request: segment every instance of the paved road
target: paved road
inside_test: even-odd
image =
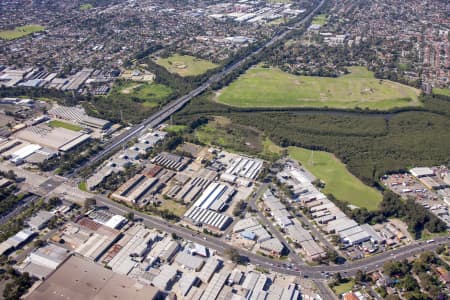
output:
[[[328,240],[326,238],[317,228],[304,214],[301,210],[298,210],[298,215],[300,219],[303,223],[308,225],[309,229],[314,237],[318,239],[321,243],[327,247],[328,249],[336,251],[341,257],[347,258],[347,257],[343,252],[338,249]]]
[[[357,271],[361,270],[369,272],[377,269],[382,266],[385,262],[393,260],[401,260],[428,250],[433,250],[441,244],[445,244],[450,245],[450,240],[446,237],[435,238],[434,243],[418,242],[413,242],[412,244],[367,258],[352,262],[348,262],[342,265],[337,265],[329,266],[325,265],[313,266],[296,264],[296,263],[284,265],[281,263],[245,250],[236,248],[240,254],[247,257],[251,263],[266,269],[285,274],[299,276],[304,276],[320,280],[325,279],[325,273],[331,274],[338,272],[345,276],[354,276]],[[186,228],[174,225],[160,218],[148,215],[138,212],[133,209],[117,203],[102,195],[98,195],[90,194],[97,200],[97,204],[107,206],[112,212],[125,215],[128,212],[133,212],[137,218],[141,218],[146,225],[169,233],[175,233],[182,238],[196,242],[221,253],[232,247],[221,239],[203,235],[192,231]]]
[[[367,272],[376,270],[386,262],[393,260],[401,260],[427,250],[432,250],[436,248],[441,244],[446,244],[450,245],[450,240],[446,237],[440,238],[436,238],[434,243],[418,242],[413,243],[404,247],[389,251],[367,258],[341,265],[336,265],[330,266],[324,265],[314,266],[294,264],[287,265],[239,248],[236,248],[242,256],[247,257],[251,263],[257,265],[266,269],[290,275],[302,276],[314,279],[325,279],[325,273],[327,272],[331,274],[339,272],[345,276],[354,276],[359,269]],[[221,239],[196,233],[189,229],[171,224],[159,218],[138,212],[133,209],[120,204],[100,195],[96,195],[97,204],[107,206],[113,213],[124,214],[131,211],[135,213],[135,217],[142,219],[145,225],[164,231],[176,234],[184,239],[193,241],[222,253],[227,249],[233,248]]]
[[[6,215],[2,217],[0,217],[0,225],[2,225],[9,221],[10,219],[14,218],[21,212],[28,207],[31,203],[35,203],[40,197],[36,195],[33,194],[23,198],[12,211],[11,211]]]
[[[89,161],[73,170],[67,177],[75,177],[82,169],[94,165],[132,139],[140,134],[147,128],[158,125],[168,118],[174,113],[179,110],[191,100],[205,91],[213,84],[218,82],[249,61],[254,57],[258,55],[279,41],[283,40],[291,31],[307,22],[324,4],[326,0],[321,0],[317,7],[301,20],[292,26],[274,35],[269,41],[249,55],[226,67],[220,72],[213,75],[204,83],[195,89],[162,107],[159,111],[153,114],[139,124],[136,125],[129,130],[111,140],[109,144],[101,151],[92,157]]]
[[[313,281],[319,290],[320,293],[319,294],[326,300],[338,300],[338,298],[335,294],[330,288],[326,282],[322,280],[313,280]]]
[[[295,251],[281,233],[257,206],[256,202],[262,195],[266,189],[271,186],[267,183],[263,183],[250,199],[249,204],[253,210],[255,210],[259,218],[263,223],[277,239],[283,243],[289,252],[288,257],[294,262],[299,265],[305,264],[296,253]]]

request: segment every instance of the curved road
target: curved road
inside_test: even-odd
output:
[[[281,262],[244,250],[240,248],[235,248],[243,256],[247,257],[252,264],[284,274],[308,277],[314,279],[325,279],[325,273],[333,274],[339,272],[345,276],[354,276],[358,270],[369,271],[374,271],[388,261],[395,260],[401,260],[427,250],[433,250],[442,244],[446,244],[450,245],[450,240],[446,237],[436,238],[433,243],[421,242],[415,242],[411,244],[400,248],[375,255],[371,257],[352,262],[348,262],[342,265],[334,265],[330,266],[326,265],[312,266],[300,264]],[[132,211],[136,217],[141,219],[145,225],[167,232],[176,234],[184,239],[196,242],[221,253],[227,249],[234,248],[222,240],[211,236],[205,236],[184,227],[174,225],[166,221],[156,217],[147,215],[113,201],[101,195],[95,195],[97,205],[102,205],[107,207],[113,212],[120,214],[125,214]]]

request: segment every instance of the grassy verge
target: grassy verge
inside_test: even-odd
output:
[[[345,201],[362,208],[366,208],[369,210],[376,210],[382,199],[382,195],[377,190],[366,185],[348,171],[345,165],[332,154],[327,152],[319,151],[313,151],[296,147],[288,147],[290,157],[297,160],[318,178],[325,182],[325,187],[322,192],[332,194],[338,199]]]
[[[186,125],[170,125],[163,130],[170,133],[172,133],[179,134],[183,132],[187,127]]]
[[[88,192],[88,190],[87,185],[85,181],[83,181],[78,184],[78,188],[83,191]]]
[[[355,284],[354,281],[350,280],[350,281],[337,285],[332,288],[336,295],[340,295],[347,292],[351,290]]]

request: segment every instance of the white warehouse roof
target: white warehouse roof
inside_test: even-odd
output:
[[[18,160],[22,160],[29,156],[38,150],[42,148],[40,145],[34,144],[30,144],[26,146],[13,153],[12,156],[11,160],[14,161]]]
[[[417,167],[412,169],[411,168],[410,172],[413,176],[418,177],[433,176],[434,174],[433,170],[427,167]]]

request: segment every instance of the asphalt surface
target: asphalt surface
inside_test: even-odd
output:
[[[264,214],[264,213],[260,211],[257,206],[256,202],[262,195],[265,190],[271,186],[267,183],[263,183],[259,188],[252,196],[250,199],[249,204],[252,209],[255,210],[259,218],[263,223],[267,227],[269,228],[271,233],[280,241],[281,241],[288,250],[289,251],[288,256],[291,260],[297,264],[304,264],[304,262],[302,261],[288,242],[280,232]]]
[[[83,169],[94,165],[132,139],[137,136],[149,127],[154,127],[158,125],[168,118],[174,113],[179,110],[191,100],[205,91],[214,83],[218,82],[240,67],[248,61],[287,36],[292,31],[297,27],[302,25],[308,21],[324,4],[326,0],[322,0],[317,6],[317,7],[301,20],[292,26],[274,35],[272,39],[252,53],[231,65],[226,67],[220,72],[213,75],[204,83],[195,89],[175,100],[170,102],[157,112],[153,114],[143,121],[117,137],[113,138],[108,145],[106,145],[104,149],[92,157],[86,163],[75,168],[67,177],[74,177]]]
[[[394,250],[388,251],[360,260],[339,265],[324,265],[312,266],[300,264],[280,262],[239,248],[235,248],[242,256],[247,257],[249,262],[265,269],[269,271],[273,271],[289,275],[301,276],[321,280],[326,279],[326,272],[330,275],[338,272],[345,276],[354,276],[359,269],[368,272],[373,271],[382,266],[385,262],[393,260],[401,260],[428,250],[433,250],[442,244],[450,245],[450,240],[446,237],[435,238],[434,243],[420,242],[414,242],[411,244]],[[113,213],[124,214],[128,212],[134,212],[135,218],[140,218],[145,225],[170,233],[174,233],[183,238],[203,245],[218,252],[223,254],[225,250],[233,247],[222,240],[211,236],[207,236],[190,230],[184,227],[174,225],[166,221],[156,217],[147,215],[113,201],[101,195],[96,195],[97,205],[107,206]]]
[[[21,212],[28,207],[33,203],[37,202],[38,201],[40,197],[36,195],[32,194],[24,198],[18,203],[14,209],[7,214],[1,217],[0,218],[0,225],[2,225],[6,223],[11,219],[15,218]]]

